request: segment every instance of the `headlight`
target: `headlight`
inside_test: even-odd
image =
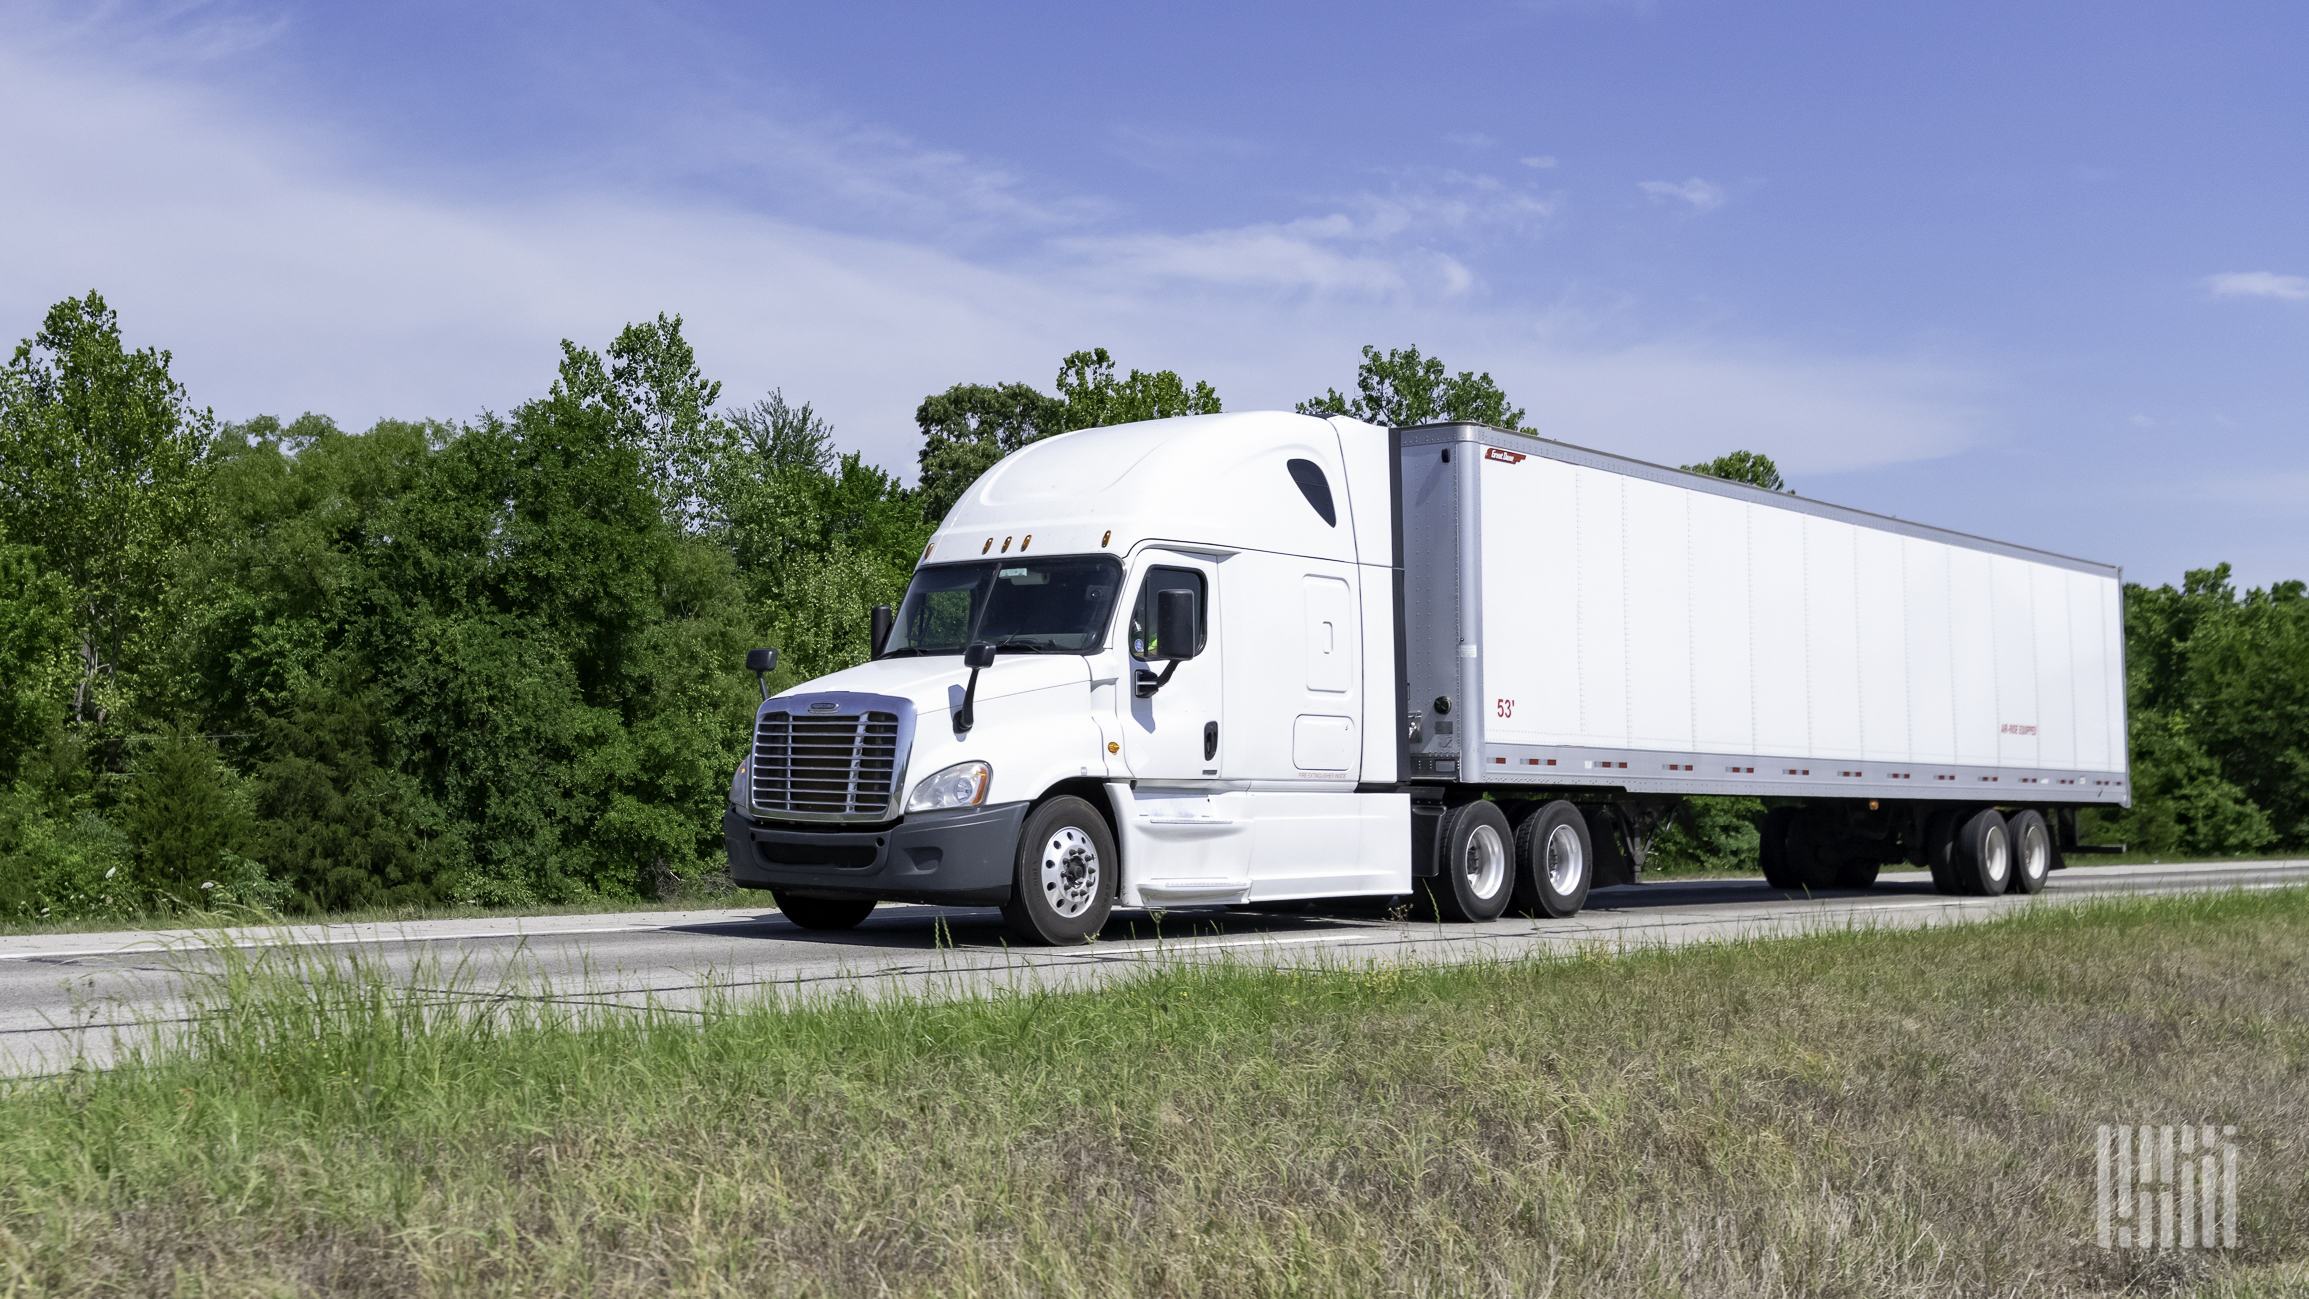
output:
[[[984,762],[973,761],[950,766],[925,779],[916,786],[906,806],[906,811],[912,812],[976,806],[984,800],[991,781],[991,766]]]

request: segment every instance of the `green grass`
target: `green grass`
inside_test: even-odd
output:
[[[577,1009],[435,968],[415,982],[468,997],[407,992],[359,949],[278,949],[213,957],[200,988],[209,1012],[188,1034],[113,1071],[20,1088],[0,1100],[0,1284],[8,1293],[129,1294],[1904,1295],[2202,1292],[2213,1296],[2300,1293],[2309,1243],[2309,891],[2048,906],[1977,925],[1457,967],[1159,967],[1102,992],[960,999],[719,999],[700,1015]],[[2245,1248],[2228,1257],[2115,1255],[2093,1247],[2094,1126],[2109,1122],[2217,1122],[2241,1128]]]

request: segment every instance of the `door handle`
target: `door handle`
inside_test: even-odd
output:
[[[1204,749],[1204,761],[1214,760],[1218,745],[1218,723],[1214,721],[1206,722],[1203,733]]]

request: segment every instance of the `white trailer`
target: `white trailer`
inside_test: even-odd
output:
[[[945,519],[895,615],[877,619],[874,661],[765,700],[725,823],[734,874],[805,924],[854,925],[882,898],[999,904],[1020,934],[1053,942],[1094,934],[1112,908],[1267,903],[1348,896],[1414,896],[1450,919],[1577,911],[1592,886],[1635,882],[1652,835],[1686,794],[1754,794],[1781,800],[1763,823],[1765,874],[1780,887],[1867,887],[1886,861],[1926,863],[1946,891],[2036,890],[2073,842],[2073,809],[2128,802],[2118,570],[1472,424],[1385,430],[1350,420],[1255,412],[1085,430],[1025,447],[988,472]]]

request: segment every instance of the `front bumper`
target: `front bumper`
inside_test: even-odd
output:
[[[1023,802],[960,810],[913,814],[894,825],[869,830],[824,832],[783,824],[754,822],[733,809],[725,813],[724,826],[733,880],[742,887],[788,889],[801,896],[922,902],[952,905],[999,905],[1011,899],[1019,831],[1030,804]]]

